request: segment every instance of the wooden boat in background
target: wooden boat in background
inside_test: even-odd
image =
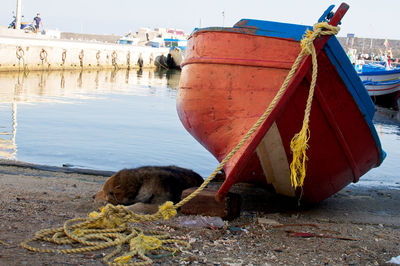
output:
[[[395,110],[399,110],[400,92],[400,68],[388,68],[383,65],[375,64],[367,64],[362,66],[362,70],[358,74],[363,83],[372,99],[375,104],[383,106],[389,108],[394,108]]]
[[[400,68],[393,68],[387,67],[384,65],[379,64],[375,64],[369,63],[371,64],[364,64],[361,69],[361,70],[358,74],[361,80],[364,81],[374,81],[372,82],[386,81],[399,80],[400,78]]]
[[[181,75],[177,104],[178,114],[185,128],[194,137],[220,161],[234,148],[267,108],[279,89],[301,49],[299,42],[306,30],[313,28],[307,26],[256,20],[242,19],[231,28],[206,28],[195,30],[189,38]],[[302,199],[309,202],[320,202],[352,182],[357,182],[360,177],[372,168],[380,165],[385,156],[373,124],[374,106],[366,90],[335,36],[318,37],[314,42],[318,56],[318,78],[311,110],[309,127],[311,134],[307,156],[306,177],[304,182]],[[221,199],[226,195],[233,184],[241,182],[265,185],[270,185],[279,194],[294,197],[300,196],[291,185],[289,165],[293,158],[290,149],[290,141],[301,128],[311,79],[311,60],[308,56],[301,64],[285,92],[267,119],[244,145],[228,162],[224,167],[226,178],[216,195],[216,199]],[[332,5],[319,20],[330,18],[329,23],[336,26],[349,8],[343,3],[331,17]]]

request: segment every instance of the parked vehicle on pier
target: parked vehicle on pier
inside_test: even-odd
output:
[[[20,29],[24,29],[27,32],[35,32],[35,29],[32,23],[28,22],[21,22],[21,24]],[[13,20],[12,21],[9,25],[8,28],[10,28],[15,29],[16,25],[15,27],[16,22],[16,18],[17,17],[13,16]],[[22,17],[23,19],[23,16]]]

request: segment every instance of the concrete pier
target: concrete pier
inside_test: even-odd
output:
[[[138,46],[106,43],[94,42],[85,42],[68,40],[50,39],[40,35],[41,34],[25,33],[20,30],[0,29],[0,71],[43,70],[60,70],[83,69],[126,69],[155,68],[154,59],[160,55],[168,55],[169,48],[156,48],[145,46]]]

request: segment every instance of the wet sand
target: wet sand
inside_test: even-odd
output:
[[[382,188],[367,188],[353,185],[346,188],[332,197],[317,205],[298,207],[296,203],[271,194],[263,189],[249,186],[236,186],[233,191],[241,194],[243,200],[242,213],[239,218],[225,223],[222,228],[187,228],[180,225],[181,216],[162,222],[148,223],[144,226],[162,228],[191,242],[191,249],[174,256],[163,255],[152,257],[155,265],[188,264],[243,265],[383,265],[392,258],[400,255],[400,191]],[[77,217],[86,217],[88,213],[98,208],[92,197],[101,187],[103,182],[112,172],[80,170],[23,164],[0,161],[0,265],[104,265],[101,259],[109,250],[69,255],[31,252],[20,247],[20,242],[31,237],[40,229],[59,227],[67,220]],[[195,220],[194,216],[184,218]]]

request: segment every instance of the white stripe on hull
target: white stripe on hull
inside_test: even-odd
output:
[[[387,81],[400,79],[400,73],[393,73],[393,74],[375,75],[364,75],[360,74],[359,76],[362,81]]]
[[[393,93],[399,90],[400,90],[400,84],[396,86],[397,85],[390,84],[392,85],[381,85],[377,86],[373,85],[365,85],[369,95],[372,96],[379,96]]]

